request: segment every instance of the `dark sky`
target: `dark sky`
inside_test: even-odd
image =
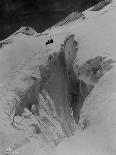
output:
[[[100,1],[101,0],[0,0],[0,40],[8,36],[13,33],[22,26],[30,26],[37,30],[39,32],[41,32],[47,28],[55,24],[64,18],[69,14],[74,11],[82,11],[86,9]]]

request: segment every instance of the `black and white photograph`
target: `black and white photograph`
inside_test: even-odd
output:
[[[0,155],[116,155],[116,0],[0,0]]]

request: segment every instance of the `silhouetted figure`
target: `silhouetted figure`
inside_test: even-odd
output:
[[[53,39],[51,37],[50,42],[51,43],[53,43]]]
[[[46,45],[50,43],[49,40],[47,40]]]
[[[52,38],[51,37],[50,35],[50,40],[47,40],[46,45],[50,44],[54,42]]]

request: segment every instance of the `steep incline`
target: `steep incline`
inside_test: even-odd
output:
[[[70,87],[69,80],[67,74],[67,66],[70,71],[70,66],[66,65],[65,58],[65,54],[70,50],[70,52],[76,52],[76,48],[77,44],[74,41],[74,36],[70,36],[64,41],[62,47],[61,45],[54,49],[54,45],[45,46],[45,42],[44,38],[47,37],[43,35],[38,37],[37,33],[32,36],[26,34],[28,33],[21,32],[23,28],[18,31],[16,31],[20,33],[15,33],[7,39],[1,42],[2,44],[7,41],[7,45],[1,46],[1,75],[0,77],[1,85],[0,89],[1,93],[0,101],[1,106],[1,110],[0,117],[2,121],[1,124],[2,128],[0,128],[1,132],[0,134],[1,138],[1,152],[3,153],[9,146],[15,149],[19,148],[29,141],[29,137],[35,135],[39,134],[38,137],[42,136],[48,143],[58,144],[64,137],[68,137],[74,134],[75,128],[75,122],[73,118],[70,103]],[[44,40],[43,44],[37,42]],[[70,59],[68,57],[67,63]],[[2,70],[2,66],[4,67]]]
[[[37,155],[39,151],[41,155],[52,154],[62,155],[63,154],[96,155],[116,155],[116,138],[115,134],[116,114],[115,98],[116,82],[116,58],[115,45],[116,37],[115,32],[116,22],[116,2],[115,0],[105,6],[101,10],[96,11],[91,8],[83,12],[83,18],[69,20],[61,26],[56,26],[51,28],[40,34],[39,34],[32,29],[23,27],[11,36],[3,41],[1,41],[0,56],[0,117],[1,121],[0,132],[0,153],[4,155],[6,148],[11,147],[18,151],[19,155],[32,154]],[[46,41],[53,37],[53,43],[46,45]],[[51,152],[52,147],[59,144],[55,152]],[[69,137],[64,142],[60,143],[65,137]],[[74,134],[76,129],[76,134]]]

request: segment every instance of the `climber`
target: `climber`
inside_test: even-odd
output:
[[[53,39],[51,38],[51,34],[50,36],[50,43],[53,43]]]
[[[50,36],[50,40],[47,40],[46,45],[49,44],[53,43],[54,42],[52,38],[51,39],[51,34]]]
[[[46,45],[50,43],[49,40],[47,40]]]
[[[51,37],[50,42],[51,43],[53,43],[53,39]]]

